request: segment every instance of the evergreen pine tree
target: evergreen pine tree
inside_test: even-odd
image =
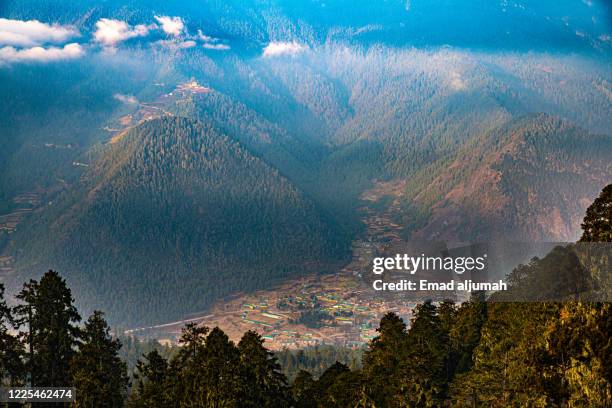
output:
[[[612,307],[610,303],[593,303],[571,302],[562,306],[559,312],[559,318],[552,320],[545,332],[546,353],[549,365],[555,366],[554,381],[548,389],[549,394],[558,402],[568,403],[574,406],[605,406],[606,402],[612,401],[612,343],[609,338],[612,331]]]
[[[485,294],[482,292],[477,292],[472,294],[469,301],[462,304],[457,311],[455,317],[455,321],[449,333],[451,345],[451,347],[455,355],[455,374],[468,371],[473,365],[473,352],[480,340],[482,326],[486,320],[487,312],[487,304],[485,301]]]
[[[21,333],[23,341],[27,346],[27,368],[30,382],[32,386],[58,387],[66,387],[72,384],[70,372],[70,363],[75,353],[74,347],[77,343],[80,335],[80,330],[75,324],[81,319],[74,304],[71,292],[66,283],[57,272],[49,271],[43,275],[40,282],[32,280],[24,285],[23,289],[16,297],[23,303],[15,308],[19,324],[26,327],[26,331]]]
[[[344,374],[350,372],[349,368],[346,365],[336,361],[333,365],[326,369],[323,373],[315,383],[314,392],[317,402],[321,402],[324,401],[326,396],[329,391],[331,386]],[[325,405],[324,403],[319,405]]]
[[[409,406],[417,406],[432,407],[441,405],[444,398],[446,383],[445,361],[447,360],[448,341],[447,334],[443,331],[441,321],[438,315],[436,306],[429,300],[415,308],[414,315],[407,336],[406,355],[406,363],[401,370],[401,395],[400,400],[407,401]]]
[[[236,391],[242,388],[240,373],[240,356],[237,348],[234,344],[222,330],[215,326],[206,339],[206,345],[202,358],[197,366],[202,380],[201,386],[198,392],[202,401],[205,401],[205,407],[215,408],[228,407],[239,407]]]
[[[405,360],[406,340],[405,324],[401,318],[394,313],[389,312],[382,318],[378,329],[379,335],[373,339],[363,358],[364,392],[368,399],[374,401],[377,406],[388,406],[392,397],[399,393],[399,369]]]
[[[263,340],[260,335],[252,331],[246,331],[238,345],[238,349],[240,354],[240,362],[242,381],[242,392],[240,398],[240,405],[244,407],[280,407],[289,406],[289,396],[285,377],[280,370],[281,368],[273,354],[263,346]]]
[[[296,408],[316,408],[317,404],[313,392],[314,392],[315,382],[310,373],[304,370],[300,370],[297,375],[292,386],[292,394]]]
[[[24,367],[22,363],[23,351],[23,347],[18,338],[10,333],[10,329],[15,327],[15,323],[12,311],[8,306],[4,297],[5,289],[4,285],[0,282],[0,384],[6,384],[14,386],[20,385],[24,378]]]
[[[455,302],[448,300],[445,301],[441,302],[438,308],[438,314],[440,322],[440,327],[442,332],[442,336],[445,348],[444,370],[446,383],[449,383],[453,379],[455,368],[457,361],[457,353],[453,346],[450,335],[456,320],[457,310]]]
[[[328,385],[325,392],[322,396],[319,406],[324,407],[336,408],[353,407],[359,406],[362,401],[362,388],[361,373],[357,371],[350,371],[347,366],[347,370],[343,370],[335,375],[334,381]]]
[[[207,401],[206,392],[207,383],[203,377],[203,363],[206,345],[206,337],[209,331],[208,327],[203,326],[199,326],[193,323],[188,323],[182,330],[181,338],[179,339],[180,349],[176,356],[172,359],[168,365],[168,372],[166,376],[166,384],[168,395],[168,400],[173,401],[179,406],[183,405],[191,407],[204,407]]]
[[[580,240],[582,242],[612,242],[612,184],[608,184],[602,191],[599,196],[587,210],[585,217],[582,224],[583,234]]]
[[[76,407],[122,407],[127,391],[128,381],[126,364],[118,356],[118,352],[121,347],[120,341],[111,337],[110,330],[101,312],[95,311],[88,319],[82,332],[82,342],[77,353],[74,357],[71,364],[73,383],[76,389]]]
[[[243,386],[240,374],[240,357],[238,349],[223,331],[217,327],[209,332],[208,328],[189,323],[184,329],[180,341],[182,346],[177,356],[170,361],[166,383],[168,390],[168,400],[180,407],[216,408],[235,407],[239,406],[238,396]]]
[[[162,407],[166,405],[166,397],[165,393],[168,374],[168,362],[161,356],[157,350],[154,350],[144,355],[142,360],[138,361],[136,368],[135,378],[137,382],[130,401],[129,406],[134,408],[157,407]]]

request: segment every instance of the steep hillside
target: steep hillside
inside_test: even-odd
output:
[[[104,307],[114,321],[135,323],[167,318],[202,309],[212,300],[231,292],[258,288],[276,279],[306,271],[322,273],[345,254],[341,236],[308,199],[274,169],[235,142],[208,125],[186,119],[165,118],[147,122],[131,130],[104,148],[100,158],[84,176],[80,186],[42,211],[14,244],[18,249],[17,268],[23,274],[50,267],[61,269],[81,293],[89,294],[91,301],[85,308]]]
[[[598,191],[612,179],[612,137],[590,134],[566,121],[548,115],[540,114],[516,120],[495,130],[472,139],[441,172],[429,179],[425,171],[406,185],[410,202],[408,214],[422,217],[422,222],[411,236],[418,239],[529,240],[571,241],[577,239],[583,213]],[[407,219],[405,225],[411,224]]]
[[[612,90],[610,8],[605,0],[561,2],[550,0],[351,1],[273,0],[206,0],[175,2],[160,0],[96,1],[0,0],[0,48],[0,278],[17,282],[52,267],[66,275],[86,310],[96,307],[109,311],[113,323],[147,324],[201,311],[214,299],[242,290],[252,290],[305,271],[325,272],[344,259],[349,241],[370,237],[436,239],[575,239],[585,207],[611,178]],[[9,37],[28,26],[36,33],[44,23],[50,31],[72,32],[64,41],[48,39],[13,44]],[[60,49],[71,44],[82,49],[77,58],[63,59]]]

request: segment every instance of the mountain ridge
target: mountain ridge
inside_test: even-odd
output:
[[[432,183],[429,187],[414,196],[414,202],[431,206],[431,217],[424,226],[414,233],[415,238],[472,239],[573,241],[577,238],[582,214],[590,201],[612,176],[612,165],[605,159],[612,154],[612,137],[604,135],[592,135],[566,120],[544,114],[536,114],[514,120],[482,137],[473,139]],[[440,201],[434,204],[426,196],[437,189]],[[482,230],[482,226],[488,226],[489,230]],[[515,232],[509,225],[516,225]]]
[[[308,199],[275,170],[228,137],[220,134],[208,125],[185,118],[167,117],[146,122],[132,129],[120,140],[110,146],[82,177],[82,185],[54,204],[59,210],[45,211],[31,223],[29,233],[17,238],[17,270],[35,272],[36,265],[49,264],[64,271],[80,290],[93,294],[91,308],[101,301],[114,319],[118,319],[120,306],[114,302],[125,302],[135,307],[126,320],[153,318],[152,304],[174,315],[202,309],[213,299],[233,291],[257,288],[277,279],[301,273],[321,272],[343,260],[345,248],[332,222],[324,217]],[[114,288],[118,296],[110,299],[100,296],[116,284],[115,278],[126,283]]]

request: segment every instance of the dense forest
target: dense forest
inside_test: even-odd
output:
[[[321,345],[300,349],[286,349],[275,352],[275,356],[278,360],[283,372],[287,378],[289,383],[293,382],[298,374],[302,371],[306,371],[316,378],[320,377],[325,370],[337,362],[342,363],[352,370],[356,370],[361,369],[364,349],[360,348],[354,348],[326,345]]]
[[[166,37],[134,38],[119,45],[115,54],[93,51],[81,60],[47,65],[26,64],[0,68],[0,148],[0,256],[6,257],[0,273],[10,291],[48,267],[60,271],[76,294],[80,311],[104,310],[111,324],[136,325],[166,322],[203,309],[232,292],[268,287],[280,278],[339,270],[348,261],[351,242],[365,237],[364,205],[403,227],[401,239],[576,241],[583,211],[612,174],[611,156],[609,63],[598,55],[487,52],[448,48],[422,49],[363,45],[364,35],[383,39],[390,31],[356,33],[313,23],[309,9],[288,11],[286,7],[257,1],[223,7],[208,1],[206,16],[232,15],[234,20],[202,21],[202,10],[192,5],[139,2],[129,11],[112,2],[94,6],[92,2],[61,6],[40,1],[2,3],[7,16],[22,18],[30,6],[32,15],[72,22],[89,38],[98,18],[117,18],[133,25],[154,21],[153,10],[172,9],[187,13],[182,41],[195,40],[197,47],[171,48]],[[304,47],[298,56],[263,57],[262,42],[284,33]],[[231,48],[221,52],[202,48],[198,30]],[[375,202],[362,199],[385,182],[400,186]],[[585,23],[595,9],[579,6]],[[402,11],[402,1],[377,6]],[[395,17],[375,12],[384,25]],[[238,44],[243,36],[249,37],[245,49]],[[184,87],[195,82],[198,92]],[[33,204],[24,203],[23,197],[33,197]],[[303,12],[310,18],[293,20]]]
[[[612,186],[606,187],[592,206],[588,206],[612,177],[612,7],[609,0],[440,0],[436,1],[292,0],[143,0],[117,1],[0,0],[0,379],[4,385],[76,386],[78,407],[388,407],[457,406],[612,407],[611,316],[612,278],[610,265]],[[231,294],[267,289],[286,279],[348,270],[369,245],[381,249],[394,240],[566,242],[509,273],[510,291],[486,295],[480,293],[464,304],[432,301],[419,304],[409,322],[390,312],[381,319],[377,337],[361,350],[324,346],[271,353],[255,331],[234,342],[219,327],[185,326],[179,347],[131,337],[113,326],[151,326],[202,312]],[[314,310],[302,312],[294,322],[314,329],[331,315]]]
[[[612,165],[608,159],[612,152],[612,140],[611,136],[590,134],[568,121],[544,113],[518,118],[469,139],[452,158],[429,164],[407,181],[404,207],[406,211],[397,218],[413,240],[449,239],[459,236],[476,241],[489,240],[565,241],[573,235],[572,226],[579,224],[584,212],[582,197],[595,196],[601,187],[607,183],[612,172]]]
[[[365,350],[362,364],[351,369],[346,364],[335,362],[318,375],[301,369],[290,386],[275,355],[265,348],[261,336],[249,330],[236,345],[219,329],[188,324],[183,330],[179,348],[167,358],[155,348],[140,356],[130,385],[126,363],[119,358],[121,342],[113,336],[101,312],[96,311],[82,324],[70,290],[57,272],[49,271],[38,281],[28,281],[17,295],[18,305],[10,308],[4,300],[4,287],[0,287],[0,374],[5,385],[73,386],[77,389],[75,406],[80,407],[299,407],[434,407],[441,406],[472,407],[542,406],[607,407],[612,403],[612,310],[610,302],[504,302],[477,292],[469,301],[459,305],[449,301],[434,303],[427,301],[417,306],[409,325],[394,313],[387,313],[381,320],[377,336]],[[612,185],[608,185],[589,208],[583,222],[582,242],[612,243]],[[511,287],[520,289],[545,269],[565,269],[564,262],[553,265],[544,258],[519,267],[510,276]],[[303,355],[298,361],[308,361]]]
[[[166,318],[202,309],[215,299],[235,291],[259,289],[273,281],[303,273],[332,271],[348,254],[347,242],[332,221],[288,180],[238,143],[205,124],[187,119],[170,117],[146,122],[105,147],[99,160],[83,176],[82,188],[69,194],[35,220],[28,235],[35,231],[33,238],[22,242],[16,256],[19,266],[29,268],[43,262],[63,271],[68,280],[76,285],[80,294],[88,294],[93,299],[106,298],[109,315],[116,321],[136,323],[154,319],[164,309]]]
[[[387,196],[388,202],[400,201],[392,216],[403,229],[404,239],[434,239],[567,240],[574,235],[587,197],[593,197],[612,171],[608,157],[612,151],[612,139],[606,135],[593,135],[563,119],[544,114],[523,117],[470,136],[457,148],[452,140],[414,141],[415,135],[400,133],[395,141],[384,131],[378,140],[360,139],[336,148],[326,148],[284,131],[260,114],[215,92],[173,106],[177,115],[195,116],[198,120],[172,116],[152,120],[128,130],[91,152],[91,164],[75,184],[61,193],[12,236],[12,242],[1,236],[16,261],[17,277],[26,276],[43,264],[61,271],[82,298],[78,306],[88,311],[103,307],[113,324],[136,324],[172,319],[204,307],[233,291],[260,289],[279,279],[306,273],[331,271],[347,259],[350,241],[364,227],[359,217],[360,195],[378,176],[407,181],[400,197]],[[445,124],[454,117],[439,118]],[[386,211],[384,199],[377,204]],[[115,286],[118,275],[124,284]]]

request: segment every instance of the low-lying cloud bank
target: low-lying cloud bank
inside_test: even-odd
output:
[[[81,34],[74,26],[44,23],[37,20],[30,20],[26,21],[0,18],[0,65],[23,62],[46,62],[80,58],[86,53],[79,43],[72,43],[62,46],[44,46],[48,44],[61,44]]]
[[[80,34],[74,27],[56,24],[48,24],[35,20],[26,21],[0,18],[0,45],[4,45],[24,47],[30,47],[39,46],[46,43],[62,43]]]
[[[132,95],[128,95],[117,93],[113,95],[114,99],[115,99],[125,104],[131,104],[131,105],[139,103],[136,97]]]
[[[6,65],[10,63],[41,61],[46,62],[67,59],[73,59],[83,56],[87,46],[73,42],[66,44],[70,39],[82,35],[75,27],[56,23],[46,23],[35,20],[17,20],[0,18],[0,65]],[[219,39],[204,34],[201,29],[197,29],[197,35],[190,35],[184,21],[180,16],[154,15],[154,21],[147,23],[133,25],[123,20],[108,18],[100,18],[95,24],[90,39],[85,42],[102,47],[104,53],[114,54],[121,44],[131,39],[146,37],[157,32],[150,41],[152,45],[176,50],[192,48],[200,43],[203,48],[216,51],[230,50],[230,46]],[[159,39],[159,34],[165,35],[164,39]]]
[[[11,46],[0,48],[0,64],[16,62],[49,62],[53,61],[74,59],[82,57],[85,53],[83,47],[77,43],[66,44],[63,48],[57,47],[50,47],[46,48],[38,46],[24,49],[17,49]]]

